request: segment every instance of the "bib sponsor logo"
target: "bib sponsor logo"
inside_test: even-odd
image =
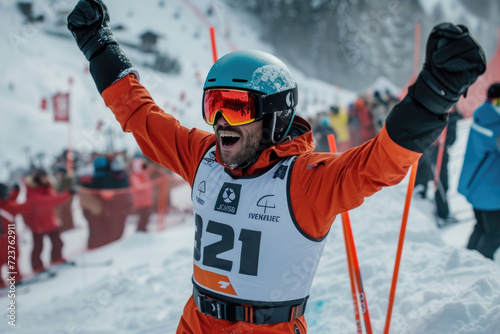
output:
[[[256,206],[264,209],[264,213],[260,213],[250,212],[248,218],[255,220],[265,221],[278,222],[280,221],[280,216],[276,215],[268,214],[267,211],[269,209],[275,209],[276,205],[274,201],[274,195],[267,195],[262,197],[257,201]]]
[[[215,205],[214,210],[231,214],[236,214],[239,202],[240,195],[241,189],[241,185],[237,184],[228,183],[224,183],[219,194]]]
[[[197,189],[199,192],[198,196],[196,196],[196,200],[199,204],[203,205],[205,204],[205,200],[201,199],[203,193],[204,195],[206,191],[206,183],[207,182],[203,181],[201,182],[200,182]]]

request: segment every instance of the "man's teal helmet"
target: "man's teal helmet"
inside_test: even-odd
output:
[[[265,97],[267,101],[273,101],[263,105],[264,121],[263,145],[268,146],[281,142],[287,135],[291,126],[297,103],[297,85],[288,67],[280,60],[274,56],[265,52],[254,50],[241,50],[232,52],[223,56],[213,65],[208,74],[204,86],[204,91],[213,88],[229,88],[249,91],[260,94]]]

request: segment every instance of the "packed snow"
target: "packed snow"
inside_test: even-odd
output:
[[[44,281],[15,287],[15,327],[9,324],[9,289],[0,291],[0,307],[4,316],[0,317],[0,332],[33,334],[62,333],[174,333],[186,301],[191,293],[191,284],[194,223],[190,215],[167,216],[167,230],[156,233],[135,233],[130,221],[124,239],[105,247],[76,255],[85,243],[87,223],[75,207],[77,230],[62,235],[65,242],[64,255],[78,264],[55,267],[56,277]],[[448,194],[452,213],[462,220],[458,224],[438,229],[434,220],[432,200],[412,200],[391,324],[391,333],[500,333],[500,255],[494,262],[465,247],[474,223],[472,209],[456,189],[471,120],[462,120],[459,124],[458,138],[450,153],[450,190]],[[117,133],[121,130],[102,102],[87,72],[85,60],[72,40],[45,33],[45,26],[25,26],[15,7],[15,0],[0,3],[0,28],[10,33],[0,35],[1,55],[0,103],[2,107],[0,163],[11,161],[13,165],[26,164],[25,147],[33,152],[45,151],[48,157],[61,152],[68,137],[67,124],[53,124],[51,113],[38,110],[40,98],[71,89],[72,145],[82,150],[99,149],[105,145],[103,135],[93,130],[99,120]],[[180,58],[183,70],[177,75],[160,74],[142,65],[146,60],[135,50],[125,48],[141,73],[142,81],[160,106],[173,113],[187,126],[205,127],[199,113],[201,85],[198,78],[204,78],[212,62],[207,25],[198,15],[205,10],[205,1],[165,1],[163,7],[154,10],[149,6],[131,6],[135,1],[106,1],[111,12],[112,22],[126,24],[129,30],[120,34],[131,41],[148,26],[169,35],[159,45]],[[381,333],[384,327],[395,257],[408,181],[408,176],[401,184],[383,190],[367,199],[363,205],[350,213],[362,276],[374,332]],[[341,224],[339,216],[330,232],[312,289],[306,311],[309,333],[356,333]],[[219,55],[237,48],[255,48],[272,52],[272,48],[259,42],[250,18],[218,3],[218,14],[210,18],[219,31],[231,26],[232,36],[219,39]],[[318,102],[300,106],[307,112],[317,111],[333,103],[349,103],[355,94],[309,78],[291,69],[299,82],[300,98]],[[21,270],[29,271],[29,237],[22,236],[26,229],[21,222],[18,228]],[[190,188],[186,185],[176,189],[174,204],[179,207],[190,207]],[[137,149],[130,135],[120,135],[118,143],[133,152]],[[56,13],[66,2],[45,2],[44,12]],[[183,91],[187,97],[180,102],[179,96]]]

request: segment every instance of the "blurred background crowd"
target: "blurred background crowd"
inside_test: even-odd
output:
[[[0,269],[5,264],[15,263],[16,268],[9,268],[9,272],[15,272],[18,281],[27,276],[42,272],[52,265],[68,262],[65,258],[75,256],[69,252],[81,252],[104,246],[123,237],[126,233],[126,226],[132,232],[162,231],[168,224],[167,214],[173,213],[185,214],[190,209],[173,207],[170,198],[172,189],[185,184],[183,180],[141,155],[128,156],[126,152],[94,153],[87,156],[66,150],[46,165],[43,159],[31,159],[29,168],[13,171],[8,181],[0,184],[0,209],[2,224],[0,228],[0,245],[2,249],[0,263]],[[81,245],[80,249],[71,246],[71,251],[64,251],[65,243],[76,239]],[[19,268],[21,256],[29,258],[31,268]],[[5,282],[0,274],[0,286]],[[63,234],[74,234],[66,238]]]

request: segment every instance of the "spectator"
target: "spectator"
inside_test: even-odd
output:
[[[60,220],[60,231],[61,233],[65,231],[73,229],[74,227],[72,208],[73,196],[55,208],[56,217]],[[56,185],[55,192],[60,193],[72,190],[76,183],[75,179],[72,174],[68,173],[66,169],[63,165],[59,165],[55,167]]]
[[[456,134],[457,123],[462,117],[460,113],[456,110],[456,105],[449,114],[449,121],[444,142],[440,172],[439,177],[434,177],[437,182],[435,196],[437,223],[439,227],[458,222],[457,218],[450,214],[450,210],[447,198],[447,194],[449,187],[448,167],[449,157],[449,148],[455,143],[457,135]],[[439,148],[438,146],[435,155],[435,162],[438,158]]]
[[[82,187],[79,192],[81,206],[85,217],[89,226],[89,231],[88,248],[92,249],[103,246],[114,241],[118,240],[122,237],[125,226],[125,221],[132,207],[130,191],[128,187],[128,177],[125,171],[126,165],[125,158],[121,155],[117,155],[121,158],[114,157],[111,163],[107,157],[101,156],[96,157],[94,161],[94,173],[92,179],[87,183],[82,183]]]
[[[336,139],[337,147],[339,152],[343,152],[352,147],[351,141],[348,124],[349,120],[349,116],[347,114],[344,109],[338,106],[330,106],[330,123],[336,135]]]
[[[379,91],[375,91],[373,97],[373,102],[370,109],[375,133],[378,133],[385,123],[385,120],[390,110],[388,105],[388,101],[385,100],[381,95]]]
[[[149,219],[154,210],[153,203],[154,205],[153,196],[153,184],[151,179],[152,167],[146,163],[143,158],[133,158],[131,166],[131,171],[130,180],[132,195],[134,211],[139,217],[137,228],[137,231],[141,231],[146,232]]]
[[[349,123],[351,134],[354,140],[353,145],[358,146],[367,141],[371,139],[375,136],[375,132],[372,119],[371,113],[369,108],[368,103],[365,97],[358,97],[354,102],[349,110],[349,117],[350,115]]]
[[[111,180],[110,188],[125,188],[129,187],[129,180],[128,175],[126,171],[127,163],[125,155],[123,153],[119,153],[114,155],[111,161],[110,168],[110,177],[111,175],[110,182]]]
[[[441,160],[441,165],[438,178],[436,175],[437,163],[440,147],[439,139],[432,144],[424,153],[419,160],[415,185],[415,194],[421,198],[426,198],[428,189],[429,182],[433,180],[434,198],[434,202],[436,206],[436,224],[441,227],[458,222],[457,218],[450,214],[450,210],[447,198],[447,193],[449,186],[448,173],[449,149],[454,143],[456,139],[456,133],[457,121],[462,118],[460,113],[454,107],[449,114],[449,122],[443,144],[444,145]]]
[[[437,150],[436,149],[437,142],[435,141],[422,155],[419,159],[418,164],[417,172],[414,187],[414,195],[418,198],[422,199],[426,199],[429,185],[429,182],[433,181],[434,177],[434,171],[433,167],[435,167],[435,159],[433,158],[434,154]]]
[[[315,152],[329,152],[328,135],[332,134],[335,135],[334,131],[330,125],[328,119],[325,115],[320,115],[320,119],[317,126],[313,129],[313,133],[315,144]]]
[[[32,267],[34,272],[39,272],[45,270],[41,257],[44,236],[48,236],[52,244],[51,259],[51,263],[64,261],[62,254],[63,243],[60,237],[60,232],[54,208],[64,202],[71,197],[70,192],[65,192],[57,195],[52,188],[53,182],[50,178],[46,170],[42,169],[34,170],[33,176],[29,176],[25,179],[26,187],[26,203],[30,208],[29,212],[22,215],[27,226],[31,229],[33,238],[33,248],[31,258]]]
[[[386,89],[384,98],[388,105],[389,112],[393,107],[401,101],[395,96],[391,93],[389,89]]]
[[[474,113],[462,170],[459,181],[458,191],[465,196],[472,205],[476,219],[476,224],[468,242],[467,248],[477,250],[486,257],[492,259],[496,250],[500,247],[500,150],[498,146],[500,131],[500,83],[494,83],[488,88],[486,100]]]
[[[6,282],[2,277],[2,267],[5,265],[9,266],[14,265],[6,271],[14,273],[14,277],[16,282],[22,278],[19,268],[17,258],[19,255],[18,246],[19,240],[17,237],[15,226],[15,216],[20,213],[28,212],[29,208],[24,204],[16,204],[16,198],[18,193],[18,189],[9,190],[9,188],[6,184],[0,183],[0,289],[6,286]],[[13,254],[15,261],[11,256],[9,264],[9,254]]]

